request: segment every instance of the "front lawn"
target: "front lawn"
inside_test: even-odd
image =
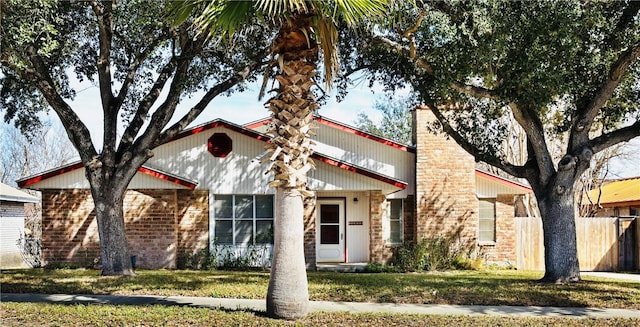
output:
[[[202,308],[152,305],[148,306],[79,305],[69,305],[33,303],[0,303],[0,325],[8,327],[13,326],[293,326],[460,326],[560,326],[564,327],[593,326],[638,326],[640,319],[587,319],[565,318],[533,318],[511,317],[421,315],[401,314],[385,314],[313,313],[304,319],[294,322],[290,322],[266,318],[260,313],[241,311],[229,312]]]
[[[518,305],[590,307],[640,309],[640,283],[605,280],[599,280],[587,276],[582,283],[567,285],[539,284],[536,280],[542,276],[542,272],[502,271],[458,271],[430,273],[387,274],[308,272],[310,299],[315,300],[342,301],[477,305]],[[56,270],[32,269],[30,270],[2,271],[0,278],[1,292],[8,293],[150,295],[171,295],[261,299],[265,297],[269,276],[268,272],[155,270],[139,270],[136,277],[101,277],[97,270]]]

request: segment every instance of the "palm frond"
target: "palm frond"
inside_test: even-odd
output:
[[[333,21],[319,17],[315,23],[316,27],[316,32],[323,55],[324,71],[326,84],[326,88],[330,90],[333,83],[334,74],[339,70],[337,48],[336,46],[338,42],[338,33],[336,25]]]

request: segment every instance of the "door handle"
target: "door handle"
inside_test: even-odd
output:
[[[343,238],[343,233],[341,233],[340,235],[340,239],[342,242]]]

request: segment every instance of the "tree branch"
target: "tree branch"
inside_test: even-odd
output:
[[[119,108],[115,106],[114,97],[111,86],[112,85],[111,66],[111,50],[113,35],[113,21],[112,12],[115,5],[115,1],[102,1],[102,6],[95,0],[90,2],[98,24],[99,55],[96,63],[103,113],[103,144],[101,156],[102,158],[101,162],[108,167],[114,167],[115,163],[115,148],[117,137],[117,124]]]
[[[405,56],[413,61],[417,67],[423,69],[428,74],[434,76],[436,73],[432,66],[416,55],[415,51],[407,49],[398,43],[385,37],[379,36],[373,36],[373,40],[394,50],[395,52]],[[461,93],[475,97],[482,98],[499,99],[497,91],[477,86],[470,85],[457,81],[451,83],[450,87]]]
[[[99,30],[99,53],[97,61],[99,85],[103,108],[104,112],[108,111],[108,107],[113,97],[111,85],[110,59],[112,36],[112,8],[115,4],[108,1],[103,2],[104,7],[101,7],[96,0],[90,2],[96,16]]]
[[[135,114],[125,130],[121,139],[118,150],[120,152],[129,147],[134,142],[135,138],[145,121],[150,109],[159,96],[166,83],[171,77],[176,65],[176,59],[175,57],[164,66],[154,84],[147,94],[141,100]]]
[[[162,34],[152,40],[148,46],[142,51],[136,55],[133,61],[129,66],[126,78],[124,80],[114,104],[118,111],[119,111],[130,89],[130,87],[133,82],[137,72],[144,60],[162,41],[166,40],[168,35],[166,33],[162,33]],[[123,39],[127,37],[119,35],[115,30],[113,33]],[[133,48],[130,53],[134,53]]]
[[[181,131],[183,130],[196,119],[213,99],[220,94],[227,91],[240,82],[244,80],[254,71],[260,68],[266,62],[258,61],[253,61],[242,70],[237,72],[230,78],[208,90],[201,100],[193,107],[189,111],[185,116],[161,134],[157,139],[154,145],[154,147],[159,145],[169,140]]]
[[[144,132],[132,145],[132,154],[137,154],[143,149],[150,149],[156,141],[162,130],[167,124],[172,117],[184,88],[184,80],[186,79],[189,69],[188,69],[196,53],[202,52],[202,47],[206,40],[204,36],[192,40],[186,32],[181,37],[184,43],[180,57],[177,58],[177,64],[169,90],[168,95],[164,102],[159,106],[152,116],[148,126]],[[151,152],[147,151],[147,157],[153,156]]]
[[[7,60],[1,63],[17,73],[24,79],[37,87],[58,116],[66,130],[70,140],[79,153],[82,160],[85,164],[93,159],[97,154],[91,139],[90,132],[72,109],[59,94],[42,58],[37,53],[37,51],[33,46],[27,47],[27,54],[32,65],[31,69],[23,69],[10,64]]]
[[[524,166],[518,166],[507,162],[495,156],[495,155],[480,151],[476,146],[471,143],[449,124],[448,120],[436,106],[432,103],[428,104],[434,115],[441,124],[445,133],[451,137],[466,151],[474,156],[477,160],[485,162],[497,168],[501,169],[515,177],[522,178],[526,177],[526,170]]]
[[[603,134],[591,140],[591,147],[594,154],[599,152],[610,147],[619,143],[628,141],[636,137],[640,136],[640,121],[636,121],[635,123],[629,126],[624,127],[611,132]]]
[[[578,114],[574,120],[570,136],[569,149],[572,149],[588,142],[589,138],[588,134],[595,118],[601,109],[610,98],[619,84],[630,65],[634,63],[636,59],[640,56],[640,43],[635,45],[623,52],[613,64],[609,70],[607,77],[597,91],[595,91],[593,96],[584,108],[578,108]]]
[[[550,179],[555,172],[554,164],[546,143],[543,125],[539,118],[533,110],[528,110],[512,102],[508,104],[513,113],[514,118],[523,129],[527,135],[528,149],[528,161],[534,159],[536,163],[541,184],[545,185]],[[535,155],[535,159],[531,157]]]

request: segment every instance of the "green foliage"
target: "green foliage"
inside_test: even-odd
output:
[[[469,249],[465,249],[457,245],[454,238],[450,237],[440,237],[436,238],[425,238],[416,243],[414,242],[406,242],[403,246],[396,248],[391,265],[397,267],[396,270],[404,272],[427,271],[439,271],[452,269],[469,270],[477,270],[483,268],[484,262],[481,257]]]
[[[365,114],[361,112],[355,122],[355,126],[363,131],[389,139],[404,144],[412,144],[412,117],[411,110],[414,105],[410,96],[394,98],[388,98],[383,101],[376,101],[374,108],[383,114],[382,118],[380,122],[376,124]]]
[[[178,256],[177,269],[201,270],[214,270],[218,269],[227,270],[245,270],[266,269],[271,261],[271,256],[270,247],[266,244],[262,244],[248,245],[244,251],[238,251],[229,245],[222,245],[215,242],[211,253],[208,249],[203,249],[195,253],[183,253]]]
[[[376,81],[382,84],[385,91],[392,95],[399,89],[409,87],[419,94],[423,103],[438,105],[455,103],[470,109],[447,112],[446,117],[457,133],[476,148],[476,155],[505,160],[505,155],[499,145],[507,139],[506,125],[511,111],[505,105],[514,103],[533,113],[529,120],[539,120],[555,133],[569,132],[576,116],[605,82],[610,69],[620,54],[637,46],[640,39],[640,24],[636,3],[627,1],[597,2],[571,0],[555,1],[436,1],[396,2],[392,23],[372,33],[372,37],[368,39],[358,35],[343,35],[344,60],[351,66],[344,68],[340,88],[348,88],[350,73],[364,68],[372,86]],[[610,131],[620,127],[620,121],[637,122],[639,115],[640,72],[637,63],[631,65],[615,92],[595,118],[594,135],[599,126],[606,126],[605,131]],[[475,94],[466,89],[452,85],[474,86],[489,93]],[[551,121],[546,114],[559,106],[561,110]],[[402,34],[412,28],[416,28],[410,37]],[[393,48],[390,44],[394,44],[404,50]]]
[[[34,73],[32,50],[42,59],[43,68],[50,74],[57,91],[63,99],[70,102],[80,90],[73,89],[71,74],[82,83],[86,81],[97,84],[97,75],[100,69],[96,59],[100,49],[99,25],[89,1],[66,1],[46,0],[30,1],[8,0],[2,16],[0,92],[0,111],[5,111],[5,121],[12,121],[23,130],[28,131],[38,122],[38,112],[49,110],[49,105],[33,83],[26,82],[24,73]],[[118,1],[113,7],[112,22],[113,31],[109,61],[109,72],[113,79],[114,96],[119,96],[117,88],[124,85],[130,73],[134,77],[127,90],[120,90],[124,94],[120,116],[126,122],[149,101],[154,102],[157,96],[149,93],[154,83],[162,79],[163,68],[170,67],[171,57],[184,55],[185,38],[196,39],[195,32],[172,28],[164,16],[165,0],[152,6],[146,0]],[[207,90],[212,86],[232,76],[258,54],[266,42],[259,26],[255,25],[240,37],[223,45],[218,42],[207,42],[195,53],[190,54],[193,60],[186,79],[181,82],[181,98],[189,97],[198,91]],[[131,70],[134,65],[140,65],[135,71]],[[96,108],[83,110],[102,109],[100,104]],[[99,7],[112,5],[99,3]]]

